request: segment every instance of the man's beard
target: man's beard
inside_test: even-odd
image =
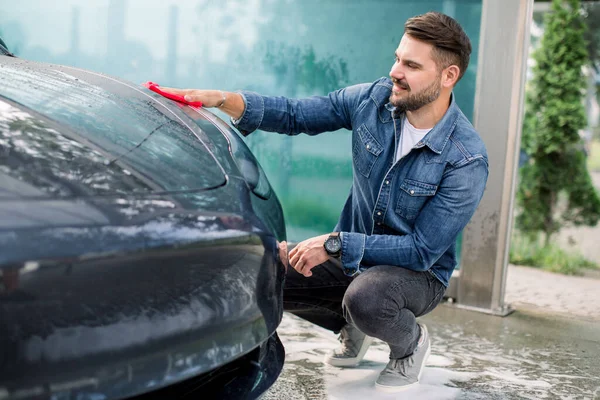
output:
[[[405,113],[407,111],[415,111],[429,104],[437,99],[441,92],[441,84],[439,79],[435,79],[429,86],[417,93],[413,94],[409,91],[407,97],[399,99],[394,99],[394,93],[391,94],[389,100],[396,108],[394,112],[395,116]],[[398,81],[394,80],[396,83],[400,83]],[[403,88],[408,85],[403,86],[400,84]]]

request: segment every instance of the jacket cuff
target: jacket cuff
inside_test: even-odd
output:
[[[346,276],[354,276],[360,272],[360,263],[363,257],[366,239],[366,234],[357,233],[341,232],[340,234],[342,242],[341,259],[343,271]]]
[[[247,136],[251,133],[258,129],[258,128],[262,122],[264,115],[264,99],[258,93],[243,91],[238,92],[241,95],[245,105],[244,111],[241,117],[237,120],[231,119],[232,124],[243,136]]]

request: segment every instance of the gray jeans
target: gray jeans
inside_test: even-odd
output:
[[[351,323],[367,335],[380,339],[388,344],[391,351],[390,358],[402,358],[413,353],[418,341],[419,330],[416,324],[416,317],[424,315],[433,310],[443,298],[446,287],[429,272],[416,272],[400,267],[383,265],[372,267],[354,278],[347,277],[342,271],[338,260],[332,259],[312,269],[313,276],[306,278],[289,266],[286,276],[284,291],[284,310],[337,333],[347,322]]]

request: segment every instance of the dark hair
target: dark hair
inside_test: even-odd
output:
[[[405,33],[415,39],[431,44],[434,48],[432,56],[437,65],[442,69],[452,65],[457,65],[460,70],[459,76],[457,81],[461,79],[465,72],[468,66],[472,48],[470,40],[458,22],[454,19],[444,14],[437,12],[429,12],[408,19],[405,24]]]

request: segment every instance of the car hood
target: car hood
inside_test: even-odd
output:
[[[178,108],[182,107],[159,96],[140,86],[133,85],[105,75],[73,68],[27,61],[0,55],[0,134],[0,200],[24,198],[73,198],[121,195],[166,193],[212,189],[227,184],[227,175],[211,150],[212,141]]]

